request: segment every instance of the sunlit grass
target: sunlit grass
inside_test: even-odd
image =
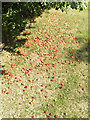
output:
[[[28,39],[23,45],[17,44],[17,48],[13,49],[13,52],[10,53],[4,50],[2,52],[2,65],[6,66],[2,68],[6,73],[2,75],[2,104],[3,110],[2,114],[3,118],[8,117],[13,117],[17,118],[20,117],[25,118],[25,117],[29,118],[33,116],[36,118],[45,118],[47,117],[54,118],[56,114],[58,118],[87,118],[88,116],[88,59],[88,31],[88,15],[87,17],[88,12],[87,10],[80,12],[75,10],[71,11],[67,14],[63,13],[60,11],[51,10],[49,13],[43,13],[42,16],[37,18],[36,23],[32,23],[30,29],[25,29],[24,34],[26,31],[26,36],[22,34],[17,38],[21,40],[26,38]],[[44,113],[46,110],[46,114]],[[9,92],[9,94],[6,93]],[[46,105],[49,104],[49,106]],[[52,115],[49,114],[52,113]]]

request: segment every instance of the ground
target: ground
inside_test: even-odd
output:
[[[75,10],[70,10],[68,14],[62,13],[59,9],[58,11],[54,10],[50,10],[49,12],[45,12],[39,17],[35,19],[36,23],[31,23],[29,28],[29,22],[23,32],[18,37],[17,41],[17,48],[13,49],[12,48],[3,50],[1,55],[2,59],[2,66],[1,70],[3,71],[2,75],[1,86],[2,93],[1,97],[2,105],[2,117],[5,118],[12,118],[10,117],[17,118],[47,118],[45,117],[54,118],[88,118],[88,60],[88,11],[86,10],[80,12]],[[23,39],[26,39],[26,42],[22,44]],[[18,44],[18,41],[20,41],[20,44]]]

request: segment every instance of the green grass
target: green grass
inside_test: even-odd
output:
[[[59,118],[88,118],[88,61],[88,50],[85,48],[88,48],[88,12],[87,10],[80,12],[73,10],[68,12],[68,14],[62,13],[60,10],[56,11],[52,9],[48,12],[43,13],[41,17],[36,18],[36,22],[31,24],[31,29],[25,29],[24,33],[27,31],[32,33],[26,36],[22,34],[18,38],[22,41],[18,45],[13,51],[12,53],[9,53],[9,50],[2,50],[2,65],[6,65],[1,70],[10,71],[8,72],[14,76],[12,77],[3,73],[2,77],[2,91],[7,91],[4,93],[2,92],[2,118],[8,118],[12,117],[17,118],[21,117],[22,118],[30,118],[34,115],[34,118],[46,118],[46,116],[53,118],[55,114]],[[21,45],[23,39],[28,38],[24,45]],[[29,68],[33,69],[26,74],[25,73]],[[20,54],[15,53],[16,50]],[[27,84],[28,88],[24,88]],[[83,92],[82,88],[86,88]],[[18,105],[21,101],[22,105]],[[45,115],[44,111],[48,111]],[[48,115],[52,112],[52,116]],[[11,64],[14,64],[12,69]],[[13,83],[8,85],[8,82]],[[62,83],[64,84],[61,90]],[[21,56],[22,53],[25,56]],[[21,85],[22,82],[25,85]],[[68,115],[64,115],[65,112]],[[27,91],[22,91],[25,89]],[[10,94],[5,94],[8,92]],[[46,105],[49,104],[49,107]],[[9,59],[13,59],[12,61]],[[43,83],[43,87],[41,86]],[[17,77],[17,79],[14,78]],[[30,87],[33,86],[33,88]],[[10,87],[10,89],[7,88]],[[47,98],[44,97],[47,96]],[[72,56],[74,57],[69,57]],[[66,59],[66,64],[65,62]]]

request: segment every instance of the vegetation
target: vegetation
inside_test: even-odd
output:
[[[2,57],[2,81],[1,79],[2,85],[2,97],[1,95],[2,101],[2,118],[88,118],[88,66],[90,63],[88,63],[88,11],[86,10],[79,12],[76,10],[70,10],[67,14],[59,10],[51,9],[51,10],[43,12],[43,14],[36,18],[34,23],[28,23],[23,31],[17,37],[17,41],[15,42],[17,47],[15,48],[8,48],[3,50],[1,55]]]
[[[28,20],[34,22],[34,19],[38,16],[39,16],[43,13],[45,9],[49,9],[54,8],[57,10],[60,8],[62,11],[62,12],[67,10],[69,5],[72,9],[77,9],[81,10],[85,9],[85,5],[87,6],[85,2],[51,2],[53,3],[47,2],[3,2],[2,5],[2,43],[3,41],[5,45],[6,45],[10,44],[8,45],[15,47],[16,42],[15,44],[14,40],[17,39],[16,36],[19,35],[19,34],[26,26]]]

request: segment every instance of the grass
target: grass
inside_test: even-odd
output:
[[[73,10],[67,14],[63,13],[59,10],[57,11],[53,9],[46,13],[43,13],[41,17],[36,18],[36,22],[31,24],[31,29],[25,29],[17,39],[21,41],[26,38],[29,39],[24,43],[11,51],[7,49],[2,51],[2,70],[4,71],[2,77],[2,87],[1,85],[2,93],[2,118],[12,118],[10,117],[18,118],[30,118],[34,116],[34,118],[47,118],[45,117],[54,118],[56,114],[58,118],[88,118],[88,61],[88,12],[87,10],[80,12]],[[45,115],[44,111],[48,111]],[[67,112],[67,115],[63,114]],[[63,86],[63,88],[60,87]],[[81,89],[84,88],[84,90]],[[9,92],[9,94],[6,93]],[[49,106],[46,105],[49,104]],[[49,114],[52,113],[52,115]]]

